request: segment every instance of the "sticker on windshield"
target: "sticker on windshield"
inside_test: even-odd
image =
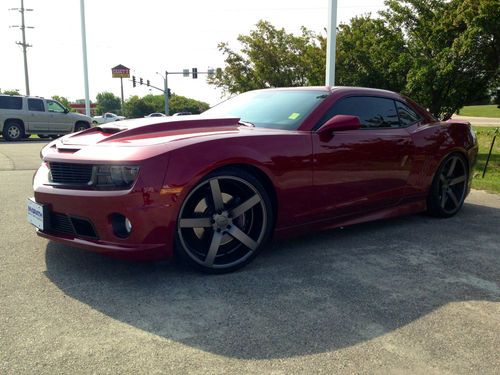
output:
[[[293,120],[295,120],[299,118],[300,116],[300,114],[298,113],[292,113],[288,118],[288,119]]]

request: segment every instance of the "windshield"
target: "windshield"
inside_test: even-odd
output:
[[[304,119],[317,107],[322,100],[328,96],[328,91],[310,90],[259,90],[257,91],[252,91],[239,95],[224,102],[204,112],[202,116],[232,116],[239,117],[241,121],[248,122],[258,127],[292,130],[296,130]]]

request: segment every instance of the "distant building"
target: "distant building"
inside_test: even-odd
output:
[[[85,114],[85,100],[83,99],[79,99],[81,100],[77,100],[73,103],[70,103],[70,107],[77,112],[83,114]],[[96,104],[91,102],[90,105],[90,110],[91,116],[95,116],[96,114]]]

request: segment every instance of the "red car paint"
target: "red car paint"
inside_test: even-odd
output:
[[[49,144],[43,151],[43,163],[34,178],[35,200],[49,205],[51,211],[87,219],[92,223],[98,235],[96,239],[43,231],[37,231],[40,236],[69,245],[124,258],[143,259],[167,258],[172,255],[177,219],[182,202],[189,192],[204,176],[221,167],[236,165],[257,175],[268,189],[276,204],[275,236],[290,235],[423,211],[426,207],[426,198],[434,175],[442,160],[452,152],[461,152],[471,167],[475,162],[478,147],[468,124],[456,122],[439,122],[412,101],[395,93],[374,89],[317,87],[307,89],[329,94],[321,104],[302,122],[297,130],[279,130],[238,125],[238,118],[209,119],[192,116],[129,120],[68,135]],[[328,139],[320,137],[316,129],[318,122],[329,108],[341,98],[360,95],[391,98],[405,103],[422,117],[421,121],[405,128],[358,129],[334,132]],[[66,162],[86,164],[132,164],[141,166],[138,179],[130,190],[104,191],[61,188],[47,185],[49,162]],[[134,227],[129,237],[121,238],[114,234],[111,219],[112,213],[120,213],[130,219]]]

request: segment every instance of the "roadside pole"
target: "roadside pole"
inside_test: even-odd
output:
[[[83,63],[84,75],[85,97],[85,111],[86,115],[90,117],[90,111],[89,88],[88,77],[87,56],[86,37],[85,14],[85,9],[84,0],[80,0],[81,22],[82,45]]]
[[[165,71],[164,88],[165,107],[165,115],[168,116],[169,116],[169,105],[168,86],[168,71]]]
[[[121,87],[121,104],[122,116],[123,114],[124,100],[124,96],[123,81],[123,77],[120,77]]]
[[[326,86],[335,86],[335,71],[336,49],[336,35],[337,13],[337,0],[329,0],[328,21],[328,26],[326,62]]]

